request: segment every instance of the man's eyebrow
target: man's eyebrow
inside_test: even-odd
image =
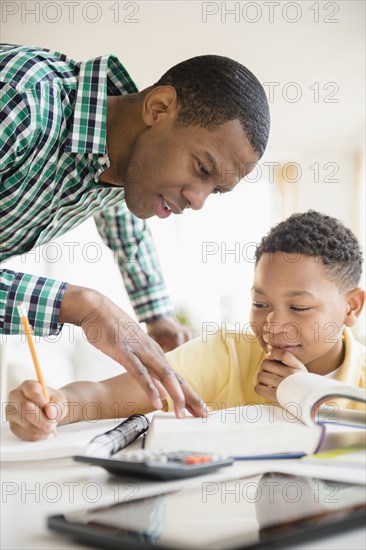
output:
[[[211,153],[207,152],[205,152],[204,155],[205,158],[210,165],[212,165],[216,173],[217,171],[218,173],[218,165],[215,159]]]

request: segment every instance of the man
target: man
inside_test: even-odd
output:
[[[201,209],[209,194],[230,191],[253,168],[265,149],[269,130],[269,110],[264,90],[252,73],[235,61],[221,56],[202,56],[190,59],[173,67],[154,85],[139,92],[125,69],[114,56],[104,57],[78,64],[64,55],[37,48],[6,45],[2,47],[0,71],[3,128],[1,139],[2,240],[1,260],[27,251],[64,233],[93,215],[103,239],[117,256],[127,289],[139,321],[146,321],[148,333],[169,350],[186,338],[171,316],[172,309],[145,219],[155,215],[163,218],[183,212],[185,208]],[[183,417],[186,400],[195,414],[202,414],[202,403],[181,377],[177,376],[166,361],[162,348],[140,329],[127,314],[98,291],[61,282],[4,270],[2,277],[3,294],[0,303],[1,331],[6,334],[20,332],[20,320],[15,307],[20,300],[28,304],[28,315],[37,335],[58,334],[64,322],[81,326],[90,342],[122,365],[136,378],[155,407],[160,408],[167,391],[174,401],[176,414]],[[138,250],[132,263],[129,253]]]

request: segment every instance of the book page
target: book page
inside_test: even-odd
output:
[[[348,399],[366,402],[365,390],[360,388],[348,385],[328,377],[310,373],[296,373],[284,379],[277,388],[277,398],[282,407],[288,410],[307,425],[311,425],[315,421],[314,417],[315,409],[322,401],[338,397],[344,397]],[[347,418],[351,420],[352,414]]]
[[[11,432],[8,422],[2,424],[0,433],[1,443],[0,458],[1,462],[12,462],[41,460],[59,458],[70,457],[76,454],[82,454],[86,451],[86,447],[93,437],[117,426],[123,419],[118,420],[110,419],[105,420],[78,422],[57,427],[57,436],[51,434],[46,440],[34,442],[24,441],[20,439]]]
[[[182,419],[177,419],[171,414],[156,413],[146,437],[145,448],[152,450],[175,451],[179,450],[215,453],[238,458],[261,457],[272,455],[295,453],[300,455],[315,452],[320,443],[323,432],[322,428],[313,423],[311,427],[305,426],[302,422],[287,411],[278,406],[268,405],[250,405],[228,409],[223,409],[216,411],[205,419],[189,417]]]

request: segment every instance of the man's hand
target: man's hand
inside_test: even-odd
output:
[[[308,372],[306,368],[296,356],[289,352],[278,349],[272,349],[266,356],[260,368],[257,378],[257,383],[255,387],[256,393],[267,399],[271,403],[278,403],[276,395],[277,388],[283,379],[297,372]]]
[[[159,409],[163,408],[162,400],[168,393],[173,400],[176,416],[181,418],[185,416],[185,407],[195,416],[201,417],[206,415],[206,409],[204,403],[182,378],[177,375],[168,362],[161,347],[145,333],[137,322],[105,296],[98,292],[90,289],[71,285],[67,288],[62,301],[59,323],[71,323],[82,327],[86,338],[90,343],[124,367],[144,390],[154,408]]]
[[[9,422],[11,430],[20,438],[27,441],[37,441],[47,439],[55,430],[57,425],[65,416],[67,412],[66,396],[63,391],[47,388],[50,400],[48,403],[43,394],[41,385],[36,381],[25,381],[18,387],[9,393],[9,400],[6,406],[6,417]]]
[[[146,323],[147,331],[148,335],[160,345],[164,352],[167,352],[172,350],[193,338],[199,335],[199,334],[189,328],[189,327],[182,325],[172,317],[162,317]]]

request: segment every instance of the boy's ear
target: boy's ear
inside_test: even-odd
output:
[[[355,325],[359,316],[361,313],[364,305],[365,299],[365,291],[360,288],[356,288],[351,290],[347,293],[348,309],[345,320],[344,322],[346,326],[351,327]]]

